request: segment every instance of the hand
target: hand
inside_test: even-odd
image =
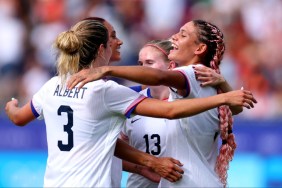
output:
[[[217,86],[224,83],[225,81],[224,77],[220,74],[216,73],[217,72],[213,69],[209,68],[205,66],[193,66],[193,67],[195,74],[197,80],[202,82],[201,85],[201,86],[205,87],[206,86]]]
[[[100,79],[104,76],[102,67],[98,67],[96,68],[92,68],[84,69],[73,75],[70,78],[67,82],[67,85],[68,89],[72,89],[77,85],[79,84],[78,88],[81,89],[86,83]]]
[[[18,100],[13,98],[12,99],[12,100],[8,102],[7,103],[5,107],[5,109],[6,113],[10,120],[11,120],[11,115],[18,107]]]
[[[222,94],[223,95],[225,95],[227,104],[230,106],[243,106],[249,109],[252,108],[254,108],[254,104],[252,103],[257,103],[256,99],[254,98],[252,93],[250,91],[244,90],[235,90],[237,91],[233,91]]]
[[[180,166],[184,166],[179,161],[169,157],[159,157],[161,158],[157,158],[155,163],[153,164],[151,168],[158,174],[163,178],[164,178],[171,182],[175,182],[181,179],[184,172],[180,167]]]
[[[140,169],[138,174],[141,175],[146,178],[153,182],[158,183],[160,182],[160,179],[161,177],[151,169],[147,167],[143,166],[140,166],[139,164]]]

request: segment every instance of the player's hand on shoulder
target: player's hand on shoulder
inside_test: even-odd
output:
[[[224,77],[220,74],[218,74],[215,70],[205,66],[193,66],[194,71],[196,79],[201,82],[201,86],[205,87],[206,86],[217,86],[224,83],[225,81]]]
[[[73,89],[76,85],[80,89],[86,84],[92,81],[94,81],[100,79],[104,76],[104,71],[103,67],[94,67],[96,68],[91,68],[83,69],[80,71],[74,74],[68,79],[67,84],[68,89]]]

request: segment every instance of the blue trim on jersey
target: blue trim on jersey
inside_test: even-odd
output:
[[[33,105],[32,100],[30,104],[32,112],[36,118],[40,116],[39,115],[35,109]]]
[[[147,94],[148,98],[153,98],[151,94],[150,88],[147,89]]]
[[[142,90],[142,86],[140,85],[136,85],[138,86],[134,86],[128,87],[131,89],[137,92],[140,92]]]
[[[127,117],[129,119],[130,118],[132,113],[135,109],[138,104],[142,101],[147,98],[148,97],[146,97],[142,95],[140,96],[139,97],[134,103],[134,104],[131,105],[127,111],[126,110],[125,117]]]
[[[131,115],[134,110],[135,110],[136,106],[133,107],[125,114],[126,118],[129,118],[127,119],[131,118]]]

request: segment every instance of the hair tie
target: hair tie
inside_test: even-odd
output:
[[[161,51],[164,55],[166,55],[167,58],[168,54],[165,50],[164,50],[158,46],[154,44],[147,44],[144,46],[149,46],[154,47]]]
[[[227,140],[222,140],[222,145],[223,145],[227,144]]]

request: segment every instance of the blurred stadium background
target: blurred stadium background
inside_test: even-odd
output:
[[[17,98],[23,104],[28,101],[31,97],[49,78],[55,74],[55,57],[51,45],[57,34],[67,29],[78,20],[87,16],[100,16],[110,21],[117,31],[117,35],[124,43],[121,48],[122,60],[116,65],[136,65],[138,51],[143,44],[152,39],[163,39],[178,31],[181,25],[190,20],[199,18],[207,20],[219,26],[225,35],[227,49],[221,67],[222,72],[233,88],[238,89],[242,86],[252,91],[259,102],[254,109],[245,111],[235,118],[234,129],[238,146],[229,171],[229,187],[282,187],[282,55],[281,51],[282,41],[282,0],[152,0],[0,0],[0,126],[0,187],[42,187],[47,154],[45,129],[43,121],[34,121],[25,128],[15,127],[7,118],[4,110],[6,102],[13,97]],[[116,80],[122,84],[127,85],[135,84],[122,80]],[[124,173],[123,185],[128,174]]]

